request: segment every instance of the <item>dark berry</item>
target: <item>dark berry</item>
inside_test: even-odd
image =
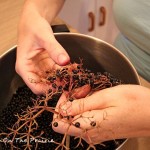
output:
[[[56,80],[56,76],[53,76],[52,79],[55,80]]]
[[[64,87],[63,89],[67,91],[69,88],[69,83],[67,83]]]
[[[46,70],[48,71],[45,71],[46,74],[50,73],[50,71]]]
[[[49,88],[48,93],[51,93],[52,91],[52,89],[50,89]]]
[[[75,99],[71,97],[69,99],[70,103],[71,102]]]
[[[77,67],[77,69],[80,69],[81,68],[79,64]]]
[[[89,124],[94,127],[95,125],[96,127],[96,122],[94,121],[93,121]]]
[[[76,74],[80,71],[77,70],[72,70],[73,73]]]
[[[58,127],[58,122],[54,122],[53,125],[54,127]]]
[[[56,70],[56,75],[57,77],[61,77],[61,75],[60,70]]]
[[[94,84],[94,80],[92,79],[89,80],[91,86],[95,85]]]
[[[91,73],[91,70],[85,69],[85,73]]]
[[[80,79],[79,78],[79,76],[75,74],[74,76],[73,74],[73,79],[76,80]]]
[[[48,77],[48,80],[51,81],[52,79],[52,77]]]
[[[56,88],[57,86],[54,82],[52,85],[53,88]]]
[[[62,92],[63,88],[63,86],[59,86],[58,88],[58,92]]]
[[[75,125],[75,127],[79,128],[80,127],[80,123],[78,122],[76,122]]]
[[[64,77],[66,81],[69,81],[70,79],[70,75],[68,74],[67,73]]]
[[[64,116],[64,119],[65,117],[68,121],[70,118],[70,116]]]
[[[92,78],[92,74],[88,74],[87,76],[88,78]]]

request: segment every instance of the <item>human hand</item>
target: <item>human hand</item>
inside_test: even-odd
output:
[[[17,49],[16,70],[18,74],[22,77],[25,82],[32,91],[37,94],[41,93],[45,90],[45,86],[42,82],[41,84],[41,79],[38,77],[41,75],[42,71],[44,71],[48,69],[53,69],[57,66],[67,65],[65,64],[69,63],[70,59],[67,53],[61,45],[56,41],[49,23],[45,18],[43,14],[39,13],[39,8],[40,7],[36,8],[36,4],[41,1],[37,1],[35,5],[34,4],[34,0],[30,1],[27,1],[27,4],[25,4],[19,25],[18,44]],[[43,2],[47,3],[45,1],[42,1],[41,6]],[[34,82],[35,84],[32,83]]]
[[[150,119],[149,121],[150,113],[149,109],[150,103],[150,90],[144,87],[137,85],[118,85],[118,86],[106,89],[99,91],[88,97],[80,99],[75,100],[72,102],[64,102],[67,100],[63,94],[58,103],[57,108],[59,108],[62,115],[67,116],[74,116],[74,118],[68,120],[64,119],[56,118],[56,115],[54,115],[54,121],[58,123],[58,127],[52,127],[55,131],[63,134],[66,133],[70,135],[82,138],[90,144],[97,144],[109,140],[124,138],[150,136]],[[63,106],[62,104],[63,101]]]

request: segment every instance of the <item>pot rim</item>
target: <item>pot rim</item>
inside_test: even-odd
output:
[[[64,32],[62,33],[55,33],[53,34],[57,36],[58,35],[69,35],[78,36],[91,39],[102,43],[108,46],[120,54],[127,62],[131,67],[133,70],[133,71],[135,74],[137,78],[138,83],[137,84],[141,85],[141,84],[140,80],[139,75],[136,70],[135,68],[129,59],[120,51],[118,50],[120,49],[118,49],[114,46],[105,41],[102,40],[98,38],[92,36],[79,33]]]
[[[122,56],[127,62],[131,67],[133,70],[137,78],[138,82],[137,84],[141,85],[141,84],[140,80],[139,75],[136,70],[135,68],[128,58],[120,51],[114,46],[108,43],[107,42],[100,39],[92,36],[79,33],[64,32],[60,33],[54,33],[54,36],[57,35],[55,36],[59,35],[57,36],[62,35],[69,35],[78,36],[91,39],[95,41],[101,42],[102,43],[108,46],[114,50]],[[15,48],[17,48],[17,45],[14,45],[14,46],[10,48],[6,51],[0,55],[0,59],[1,59],[6,55],[12,50]]]
[[[4,52],[0,55],[0,59],[3,59],[1,58],[5,57],[5,55],[6,55],[12,50],[18,47],[16,46],[18,45],[15,45],[13,46]]]

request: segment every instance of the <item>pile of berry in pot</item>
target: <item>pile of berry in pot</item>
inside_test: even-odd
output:
[[[106,72],[102,73],[94,73],[87,69],[84,69],[83,64],[72,63],[68,65],[54,70],[47,70],[40,75],[41,80],[41,84],[45,84],[48,88],[43,95],[37,95],[33,94],[31,90],[25,85],[17,89],[16,93],[14,93],[11,100],[5,109],[2,110],[0,116],[0,141],[1,149],[6,150],[16,149],[27,150],[63,150],[67,149],[74,150],[72,149],[81,150],[89,149],[102,150],[113,150],[117,148],[124,140],[124,139],[117,140],[100,143],[96,145],[90,145],[80,138],[72,137],[68,137],[67,133],[63,135],[55,132],[52,128],[53,125],[56,129],[59,125],[59,123],[53,119],[53,114],[58,118],[66,120],[66,123],[73,125],[77,128],[80,128],[80,122],[75,122],[73,116],[64,116],[59,112],[62,110],[56,108],[57,103],[62,94],[65,94],[67,98],[66,102],[70,101],[71,102],[80,98],[86,97],[97,91],[107,88],[122,84],[122,81],[114,77],[109,73]],[[90,124],[92,128],[97,126],[96,121],[91,121]],[[69,144],[66,142],[69,138]]]

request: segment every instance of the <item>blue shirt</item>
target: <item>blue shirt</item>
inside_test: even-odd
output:
[[[132,63],[135,67],[140,75],[147,80],[150,81],[150,0],[114,0],[113,5],[114,16],[116,23],[118,27],[121,32],[119,36],[117,38],[114,45],[127,56]]]

